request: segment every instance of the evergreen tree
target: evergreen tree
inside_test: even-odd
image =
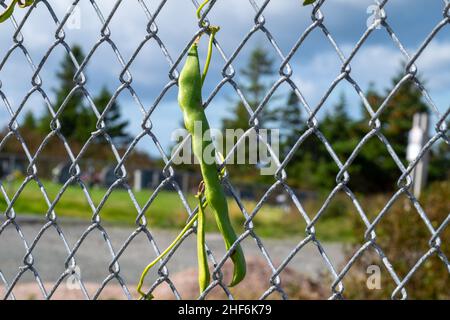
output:
[[[130,137],[125,130],[129,123],[127,120],[122,120],[119,104],[115,100],[108,110],[105,116],[104,120],[106,128],[106,131],[113,141],[120,144],[129,141]],[[100,113],[104,113],[103,112],[110,101],[112,97],[112,95],[106,87],[103,87],[98,96],[94,99],[94,103]]]
[[[412,127],[413,117],[415,113],[422,112],[427,112],[427,107],[423,100],[422,95],[413,82],[409,81],[401,86],[388,103],[384,111],[380,116],[381,126],[380,132],[385,136],[401,160],[406,164],[406,150],[408,143],[408,133]],[[384,191],[396,188],[396,182],[401,173],[388,151],[386,147],[377,137],[373,137],[364,146],[355,160],[350,169],[357,172],[351,176],[351,183],[364,191]],[[389,94],[389,89],[384,95],[378,94],[372,86],[367,94],[368,100],[374,110],[378,109]],[[358,125],[358,135],[362,137],[371,129],[367,126],[370,117],[366,111],[365,116]],[[393,78],[392,83],[393,88],[403,76],[401,74]]]
[[[335,178],[339,170],[337,165],[332,158],[322,141],[321,142],[313,133],[302,143],[295,153],[287,168],[289,180],[291,185],[308,189],[325,189],[328,191],[336,185]],[[325,117],[319,122],[319,129],[332,146],[340,159],[345,160],[351,153],[356,144],[354,132],[353,121],[347,113],[347,101],[343,94],[337,104],[333,107],[332,111],[327,113]],[[298,140],[298,132],[295,140]]]
[[[261,47],[257,47],[252,51],[248,65],[240,71],[245,80],[240,86],[252,110],[255,110],[263,99],[268,90],[268,87],[264,80],[265,77],[269,77],[274,75],[273,65],[273,61],[269,56],[268,52]],[[245,130],[249,129],[248,119],[250,117],[244,105],[241,101],[238,101],[231,112],[231,117],[223,119],[223,129],[237,129],[239,128]],[[268,115],[268,105],[266,105],[260,119],[262,121],[267,120],[264,115]]]
[[[89,121],[89,116],[83,102],[83,92],[79,91],[74,92],[64,107],[63,111],[58,118],[61,125],[60,131],[66,138],[76,140],[82,142],[86,141],[90,134],[91,127]],[[71,55],[66,54],[60,66],[60,69],[57,74],[57,78],[59,81],[59,87],[55,89],[56,98],[54,103],[55,113],[62,106],[64,102],[76,85],[74,78],[77,69],[70,56]],[[72,52],[74,57],[79,64],[83,61],[85,57],[80,46],[76,45],[72,47]],[[47,112],[41,120],[40,128],[44,133],[48,132],[51,119],[51,115]]]
[[[267,82],[268,78],[274,75],[273,65],[273,61],[269,56],[268,52],[260,47],[256,47],[252,52],[247,66],[241,70],[244,81],[239,85],[251,109],[255,110],[261,102],[269,89]],[[240,129],[244,131],[250,130],[249,120],[250,116],[245,106],[241,101],[237,101],[230,113],[230,117],[223,119],[222,123],[223,131],[227,129]],[[245,144],[240,144],[241,149],[245,147],[245,160],[247,164],[249,159],[256,160],[257,164],[261,164],[262,160],[259,156],[261,150],[259,145],[249,153],[250,147],[246,139]],[[258,117],[260,126],[263,127],[266,121],[272,121],[273,117],[269,110],[269,105],[266,105]],[[249,174],[252,168],[255,164],[247,165],[239,165],[235,168],[239,173],[241,179],[245,178],[244,174]],[[229,140],[223,143],[225,152],[231,151],[226,149],[227,145],[231,143]],[[232,144],[237,143],[237,136]]]
[[[340,146],[338,144],[349,140],[351,133],[350,134],[352,120],[349,116],[346,110],[348,104],[345,95],[342,94],[339,100],[333,109],[332,113],[328,113],[325,117],[321,122],[320,129],[330,141],[330,143],[334,145],[334,149]],[[346,152],[348,148],[339,148]]]
[[[90,105],[84,104],[84,94],[78,89],[67,102],[62,112],[58,118],[61,125],[60,131],[67,139],[84,144],[89,138],[92,132],[96,130],[96,124],[98,119]],[[56,112],[62,105],[73,89],[76,85],[74,78],[77,69],[72,60],[70,55],[66,54],[60,66],[57,76],[60,85],[55,89],[56,97],[54,105]],[[129,137],[125,130],[128,125],[128,121],[121,120],[120,107],[117,102],[114,102],[108,111],[104,120],[108,133],[115,142],[122,143],[128,141]],[[112,96],[105,86],[103,87],[98,96],[93,99],[95,105],[100,113],[104,111]],[[48,111],[40,121],[39,128],[44,133],[49,132],[49,125],[52,118]],[[72,48],[73,55],[79,65],[84,59],[84,55],[80,46],[75,45]]]
[[[414,113],[428,113],[428,108],[423,99],[422,93],[411,80],[403,84],[398,91],[389,102],[380,119],[383,123],[383,132],[392,144],[395,150],[403,161],[406,156],[406,147],[408,143],[408,134],[412,126]],[[400,74],[392,80],[393,86],[399,82],[404,75]],[[385,99],[389,93],[387,92],[384,98]]]
[[[450,148],[448,144],[442,141],[431,149],[430,153],[429,166],[428,179],[431,183],[431,181],[441,181],[450,180]]]
[[[21,128],[32,131],[37,129],[37,122],[32,111],[29,111],[25,114]]]
[[[286,102],[286,107],[279,109],[278,124],[282,138],[281,139],[281,151],[285,156],[295,144],[305,129],[305,125],[302,116],[300,101],[297,95],[291,90]]]

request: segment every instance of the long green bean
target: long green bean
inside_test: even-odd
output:
[[[203,180],[196,196],[199,200],[198,212],[189,222],[168,248],[144,269],[139,282],[137,290],[143,297],[150,298],[142,290],[143,281],[151,268],[166,255],[168,254],[183,236],[193,225],[197,219],[197,243],[198,265],[198,277],[200,293],[206,290],[210,282],[210,276],[205,245],[205,208],[209,205],[212,210],[219,229],[223,237],[226,249],[229,250],[238,239],[229,219],[227,199],[220,181],[218,169],[215,163],[207,163],[203,157],[203,151],[207,148],[209,143],[204,137],[205,133],[210,129],[202,104],[202,86],[208,70],[211,57],[212,46],[214,39],[214,34],[218,31],[218,27],[210,27],[210,42],[203,75],[200,71],[200,66],[198,54],[198,38],[193,44],[189,50],[185,64],[180,74],[178,101],[183,113],[185,127],[192,136],[193,153],[199,162]],[[230,286],[237,285],[246,275],[246,262],[241,246],[237,244],[230,256],[234,265],[233,276]],[[195,130],[197,122],[201,124],[201,130]]]
[[[210,36],[207,55],[203,72],[201,74],[198,52],[198,43],[201,35],[196,40],[189,50],[185,64],[180,74],[178,85],[179,85],[178,102],[183,112],[184,123],[186,128],[192,137],[192,144],[194,155],[198,159],[203,179],[200,185],[197,197],[199,201],[198,212],[189,222],[168,248],[144,269],[139,282],[137,290],[144,297],[152,299],[153,295],[147,296],[142,290],[143,281],[151,268],[166,255],[170,252],[197,220],[197,244],[198,266],[198,277],[200,293],[206,290],[210,282],[210,277],[205,244],[205,208],[209,205],[213,211],[216,222],[223,237],[226,249],[229,250],[238,239],[229,219],[227,199],[220,181],[218,169],[215,163],[207,163],[203,157],[203,152],[208,146],[208,141],[204,138],[205,134],[210,128],[202,104],[202,89],[210,64],[215,34],[219,31],[219,27],[209,26],[207,32]],[[234,265],[233,276],[230,286],[237,285],[246,275],[246,262],[241,246],[237,244],[230,256]],[[206,0],[198,7],[197,16],[200,20],[200,10],[211,0]],[[197,122],[201,124],[201,131],[195,130]]]
[[[220,182],[219,175],[216,164],[204,161],[203,156],[203,152],[208,146],[209,142],[203,139],[206,131],[209,131],[210,127],[203,108],[202,101],[202,77],[200,71],[200,65],[198,55],[198,46],[195,42],[190,48],[187,59],[179,78],[179,88],[178,101],[184,116],[184,123],[186,128],[192,136],[193,153],[199,161],[205,187],[205,195],[206,201],[213,211],[217,225],[224,238],[226,248],[228,251],[237,239],[236,235],[229,219],[227,202],[224,190]],[[246,267],[244,255],[241,248],[238,244],[231,256],[234,266],[233,278],[230,286],[236,285],[245,277],[246,271]],[[195,130],[195,123],[201,123],[201,130]]]
[[[198,278],[200,293],[206,290],[206,289],[210,283],[210,275],[207,257],[205,242],[205,212],[204,214],[205,205],[203,201],[204,189],[204,185],[203,181],[200,185],[199,191],[196,197],[198,198],[199,202],[198,208],[197,229],[197,245],[198,267]]]

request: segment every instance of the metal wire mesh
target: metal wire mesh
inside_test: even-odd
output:
[[[268,288],[260,298],[264,299],[276,291],[284,298],[289,298],[282,287],[280,274],[308,243],[316,246],[325,264],[333,278],[331,298],[342,298],[344,293],[343,279],[362,254],[371,248],[378,254],[396,286],[392,298],[407,298],[405,287],[415,272],[433,255],[437,255],[450,273],[450,263],[440,247],[441,243],[440,236],[449,223],[450,214],[438,228],[434,228],[422,206],[410,190],[411,179],[410,175],[419,161],[430,148],[439,141],[449,142],[446,123],[450,109],[441,115],[425,86],[416,76],[418,71],[415,63],[436,35],[450,23],[450,1],[443,0],[443,18],[425,38],[417,51],[411,54],[404,47],[386,17],[368,27],[348,56],[343,53],[327,27],[321,10],[324,0],[315,2],[310,26],[299,36],[295,44],[287,54],[283,53],[272,34],[267,28],[264,13],[271,0],[261,1],[249,0],[254,10],[253,25],[234,51],[230,54],[225,53],[220,46],[220,35],[215,42],[215,47],[225,62],[222,72],[222,79],[203,104],[207,108],[224,85],[229,84],[246,107],[252,129],[258,130],[261,113],[279,86],[284,83],[290,86],[300,100],[308,115],[308,130],[302,134],[285,159],[278,161],[278,170],[274,176],[276,181],[258,202],[252,212],[247,212],[228,177],[224,178],[223,184],[229,189],[245,218],[245,231],[238,237],[238,243],[253,237],[273,275],[267,280]],[[7,134],[0,143],[0,152],[9,139],[18,139],[28,160],[27,175],[19,188],[11,198],[8,194],[2,181],[0,189],[8,205],[4,213],[5,219],[0,228],[0,240],[6,227],[13,226],[23,243],[26,253],[22,265],[14,278],[8,282],[0,269],[0,280],[6,287],[3,298],[14,298],[13,290],[24,274],[29,272],[33,274],[44,298],[50,299],[66,278],[72,275],[80,247],[91,233],[100,232],[110,252],[111,260],[108,266],[109,273],[93,296],[88,294],[82,279],[78,279],[86,299],[97,299],[108,284],[115,279],[119,282],[125,296],[130,299],[132,290],[122,276],[119,260],[139,234],[145,234],[156,255],[161,250],[147,225],[146,211],[163,187],[169,184],[173,185],[185,207],[187,216],[192,216],[196,210],[191,208],[179,185],[173,179],[175,172],[170,156],[166,155],[152,126],[152,114],[170,88],[177,85],[180,63],[185,56],[190,45],[201,31],[209,25],[208,14],[218,1],[212,0],[203,11],[197,32],[178,56],[172,56],[159,35],[157,19],[167,0],[160,1],[155,10],[151,13],[145,0],[138,0],[148,20],[146,35],[128,60],[122,56],[114,41],[109,28],[109,23],[118,10],[124,6],[124,1],[117,0],[111,12],[102,12],[97,4],[98,0],[89,0],[101,24],[99,31],[100,37],[90,50],[84,61],[79,65],[71,52],[64,31],[65,26],[72,12],[80,0],[76,0],[63,18],[56,15],[49,0],[37,0],[20,22],[13,19],[15,32],[12,36],[14,44],[2,58],[0,64],[0,72],[14,51],[21,51],[32,69],[31,89],[15,108],[0,85],[0,97],[9,114]],[[142,110],[142,130],[129,145],[126,153],[122,157],[102,125],[107,108],[100,114],[86,86],[85,72],[91,58],[100,45],[105,43],[110,46],[122,67],[119,80],[121,84],[114,94],[109,105],[117,99],[124,91],[128,91]],[[438,119],[432,136],[423,148],[415,161],[405,167],[388,140],[380,130],[381,122],[380,118],[394,93],[407,81],[412,81],[422,93],[431,113]],[[377,244],[376,228],[394,202],[402,195],[406,195],[426,226],[430,235],[429,250],[423,254],[405,277],[400,278],[388,258]],[[351,178],[347,171],[367,141],[376,136],[385,146],[401,173],[398,182],[398,190],[374,219],[370,221],[355,195],[347,185]],[[293,190],[287,183],[285,169],[295,152],[300,148],[303,141],[314,134],[326,147],[339,170],[335,186],[314,218],[310,219]],[[380,107],[371,106],[357,82],[352,76],[351,63],[371,34],[379,26],[385,30],[395,45],[408,62],[405,66],[403,78],[397,83]],[[370,130],[360,141],[349,158],[342,162],[329,142],[319,129],[316,116],[336,86],[342,82],[347,82],[353,87],[370,115]],[[301,216],[307,224],[307,235],[279,265],[275,265],[252,221],[275,189],[281,187],[289,195]],[[340,271],[329,257],[325,248],[316,236],[315,225],[335,195],[343,191],[350,198],[366,227],[365,242]],[[312,32],[318,28],[336,52],[341,62],[341,70],[317,105],[311,107],[302,94],[302,88],[297,86],[292,77],[295,73],[290,64],[292,58]],[[239,53],[255,33],[263,33],[275,52],[282,60],[279,69],[279,77],[255,110],[251,108],[244,94],[235,79],[234,63]],[[139,141],[147,136],[151,138],[165,163],[164,174],[165,178],[154,191],[146,205],[140,206],[128,182],[128,176],[124,163]],[[133,88],[133,82],[130,67],[140,54],[144,45],[152,41],[158,45],[170,68],[167,84],[150,107],[146,108]],[[99,205],[95,206],[88,188],[80,178],[81,173],[79,163],[88,148],[98,136],[103,136],[108,142],[114,154],[116,180],[107,191]],[[65,104],[76,92],[81,92],[89,102],[98,119],[97,129],[78,154],[74,154],[67,139],[61,133],[58,118],[64,111]],[[136,228],[120,247],[113,247],[109,234],[102,224],[102,207],[113,191],[120,186],[127,190],[136,208]],[[64,230],[57,221],[58,211],[54,209],[60,198],[72,183],[79,185],[90,204],[93,215],[91,223],[75,244],[68,243]],[[40,73],[52,52],[61,46],[71,57],[78,70],[75,77],[76,83],[63,105],[52,105],[44,88]],[[71,161],[70,176],[53,201],[49,196],[40,178],[36,163],[47,142],[55,137],[61,140]],[[50,111],[53,118],[50,124],[51,130],[35,153],[30,152],[26,142],[20,134],[17,119],[30,96],[36,93],[40,95]],[[44,235],[52,228],[56,231],[67,252],[64,271],[52,287],[46,288],[34,263],[35,248]],[[33,180],[40,186],[40,190],[47,203],[46,222],[32,241],[27,241],[17,217],[14,206],[23,189]],[[54,41],[40,61],[33,61],[20,32],[37,6],[43,7],[49,12],[57,27],[54,37]],[[230,253],[219,257],[209,250],[209,257],[214,264],[213,280],[208,288],[199,298],[206,298],[214,287],[222,288],[229,298],[233,297],[223,279],[222,268]],[[163,283],[167,283],[177,298],[182,298],[170,278],[167,264],[177,252],[177,245],[159,266],[158,279],[149,287],[150,292]],[[183,241],[195,233],[194,227],[184,236]],[[379,8],[384,8],[389,0],[379,2]],[[193,6],[198,7],[199,2],[192,0]],[[5,7],[5,1],[0,1],[1,6]]]

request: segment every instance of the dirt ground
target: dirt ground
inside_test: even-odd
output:
[[[235,288],[230,289],[235,299],[258,299],[270,286],[269,280],[272,273],[262,259],[250,258],[247,262],[248,274],[244,281]],[[294,271],[290,268],[286,268],[281,274],[282,287],[291,299],[326,299],[329,295],[329,290],[319,283],[304,276]],[[179,272],[170,277],[171,280],[175,285],[180,295],[183,299],[194,299],[198,298],[197,272],[195,268],[191,268],[185,271]],[[43,299],[43,294],[36,283],[19,283],[14,288],[13,292],[15,299]],[[86,299],[80,289],[71,289],[63,282],[53,295],[51,299],[60,300]],[[122,288],[116,281],[113,281],[106,286],[100,295],[99,299],[117,300],[127,298]],[[169,286],[164,281],[153,293],[155,299],[171,300],[176,298]],[[207,299],[226,299],[227,297],[224,291],[218,285],[208,294]],[[84,284],[91,299],[101,284],[89,282]],[[225,264],[224,281],[228,282],[231,277],[231,264]],[[128,288],[134,299],[140,298],[135,290],[135,286],[129,286]],[[280,299],[281,295],[275,292],[268,299]],[[51,283],[43,283],[47,291],[54,285]],[[0,287],[0,291],[4,292],[5,287]]]

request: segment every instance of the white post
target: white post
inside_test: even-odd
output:
[[[428,136],[429,124],[428,115],[425,113],[418,113],[414,115],[413,122],[413,126],[409,133],[408,139],[407,156],[407,160],[410,162],[414,161],[417,157],[422,149],[428,141]],[[428,169],[428,164],[429,152],[426,152],[422,157],[415,167],[412,172],[413,183],[412,184],[412,190],[415,197],[420,197],[421,191],[426,184]]]
[[[135,170],[134,175],[134,191],[141,191],[142,189],[142,170]]]

